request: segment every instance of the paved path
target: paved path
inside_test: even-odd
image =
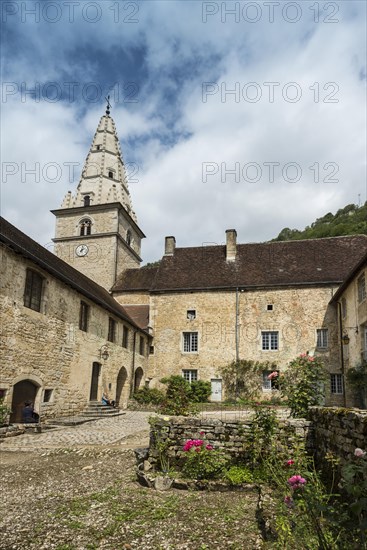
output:
[[[0,451],[42,451],[61,447],[63,448],[84,446],[107,445],[114,445],[123,443],[126,438],[130,436],[134,436],[149,429],[148,418],[153,414],[146,412],[127,411],[124,415],[108,418],[101,419],[76,426],[63,426],[52,429],[46,430],[41,433],[30,432],[23,435],[7,438],[0,443]]]

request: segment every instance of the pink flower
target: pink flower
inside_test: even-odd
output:
[[[189,441],[188,439],[183,447],[183,451],[187,452],[188,450],[189,452],[192,447],[200,448],[203,445],[204,441],[199,439],[195,440],[191,440],[191,438]]]
[[[295,490],[299,488],[301,488],[306,484],[306,480],[302,477],[299,475],[295,475],[288,479],[288,482],[292,489]]]
[[[364,451],[360,448],[356,448],[354,452],[354,455],[357,457],[362,457],[366,455],[366,451]]]
[[[196,447],[195,450],[195,452],[200,453],[201,449],[200,447]]]
[[[201,436],[205,435],[205,432],[204,431],[200,431],[199,433]]]
[[[267,378],[267,379],[271,380],[278,377],[278,372],[276,371],[274,371],[268,375]]]
[[[187,440],[184,446],[183,447],[183,451],[187,452],[188,451],[189,451],[194,444],[195,443],[191,440]]]
[[[294,465],[295,464],[294,460],[291,459],[287,461],[286,464],[288,466]]]
[[[209,444],[207,444],[205,448],[207,449],[205,450],[213,450],[213,446]]]

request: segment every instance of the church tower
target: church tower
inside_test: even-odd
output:
[[[115,124],[110,114],[110,107],[109,103],[105,114],[101,118],[92,142],[75,195],[68,191],[60,209],[51,211],[56,217],[56,228],[54,241],[56,255],[105,288],[109,291],[120,273],[126,269],[140,267],[141,240],[145,236],[139,227],[132,207],[125,168],[121,153]]]

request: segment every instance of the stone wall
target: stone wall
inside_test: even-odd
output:
[[[18,399],[14,390],[18,383],[29,382],[33,387],[35,409],[43,419],[58,416],[75,414],[85,409],[90,399],[93,363],[98,363],[100,367],[97,398],[101,399],[102,391],[107,391],[112,399],[116,399],[122,407],[126,406],[132,383],[132,373],[140,367],[144,372],[143,385],[146,374],[147,352],[144,356],[139,354],[139,339],[134,350],[133,344],[135,328],[28,260],[4,246],[2,250],[0,297],[1,330],[0,369],[0,388],[5,394],[5,404],[14,411],[12,422],[15,414],[18,419],[24,398]],[[44,279],[41,312],[35,311],[24,306],[24,290],[27,268],[35,269]],[[79,329],[79,316],[81,299],[90,306],[88,333]],[[107,342],[109,317],[113,317],[117,323],[116,343]],[[122,326],[129,327],[129,339],[127,348],[122,347]],[[101,358],[101,350],[105,346],[110,356],[105,360]],[[147,337],[145,336],[145,351],[147,347]]]
[[[341,460],[341,464],[351,459],[356,448],[361,448],[367,451],[367,411],[336,408],[312,407],[310,411],[310,417],[314,431],[314,439],[315,457],[318,463],[322,463],[325,456],[330,453]]]
[[[244,446],[249,434],[252,422],[251,415],[242,420],[225,421],[213,418],[206,418],[200,419],[183,417],[157,418],[151,429],[151,442],[149,456],[149,461],[153,464],[159,457],[159,445],[166,447],[168,456],[175,462],[179,462],[184,453],[182,449],[187,439],[202,439],[213,447],[223,449],[235,459],[244,456]],[[307,448],[312,449],[312,430],[310,430],[310,423],[302,419],[285,419],[279,418],[279,432],[275,437],[282,436],[282,441],[286,441],[290,446],[297,441],[305,442]]]
[[[330,465],[325,459],[326,455],[331,454],[340,461],[340,466],[353,458],[356,447],[367,451],[367,411],[320,407],[312,407],[310,411],[310,420],[285,418],[283,413],[278,417],[279,423],[279,430],[274,439],[285,440],[290,446],[297,441],[305,441],[306,449],[314,455],[318,466],[326,465],[326,470]],[[213,418],[158,417],[151,430],[150,462],[154,463],[158,458],[157,440],[168,447],[168,454],[172,461],[179,462],[183,454],[182,447],[188,439],[201,439],[217,448],[225,449],[234,458],[241,458],[244,454],[244,446],[250,430],[252,422],[251,414],[249,410],[246,417],[240,420],[221,420]]]
[[[152,387],[159,387],[159,379],[173,374],[181,375],[184,370],[196,371],[198,379],[212,382],[213,388],[221,385],[221,368],[231,363],[236,357],[236,294],[235,290],[217,291],[166,292],[162,294],[150,294],[150,324],[154,338],[154,354],[149,357],[149,377],[152,377]],[[341,373],[338,340],[338,327],[336,321],[336,307],[328,305],[336,287],[290,288],[240,292],[238,298],[239,324],[239,358],[244,359],[275,363],[280,371],[285,370],[290,361],[298,355],[307,351],[314,352],[322,358],[329,373]],[[262,331],[277,331],[279,336],[279,350],[262,350]],[[185,352],[183,345],[183,332],[198,332],[198,350],[194,352]],[[143,303],[147,303],[147,298],[132,293],[120,293],[116,298],[121,304],[137,303],[141,298]],[[316,348],[317,332],[320,328],[328,329],[328,347],[320,349]],[[344,406],[343,395],[330,394],[330,381],[326,386],[328,405]],[[272,396],[272,390],[264,388],[258,397],[267,399]],[[187,310],[194,310],[196,314],[195,320],[188,318]],[[223,384],[221,396],[223,401],[227,398]],[[259,388],[263,377],[259,374]],[[268,310],[270,304],[272,309]]]

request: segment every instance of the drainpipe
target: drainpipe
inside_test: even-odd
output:
[[[238,397],[238,375],[239,351],[239,290],[237,286],[236,289],[236,313],[235,332],[235,336],[236,358],[236,383],[235,394],[236,400]]]
[[[132,357],[131,377],[130,384],[130,399],[133,396],[135,388],[135,382],[134,378],[135,370],[135,360],[136,340],[136,336],[137,332],[135,329],[134,331]]]
[[[343,393],[343,398],[344,406],[346,409],[346,382],[345,371],[344,358],[343,339],[342,341],[343,333],[343,326],[342,322],[341,305],[339,301],[338,300],[337,305],[339,321],[340,345],[341,370],[342,371]]]

